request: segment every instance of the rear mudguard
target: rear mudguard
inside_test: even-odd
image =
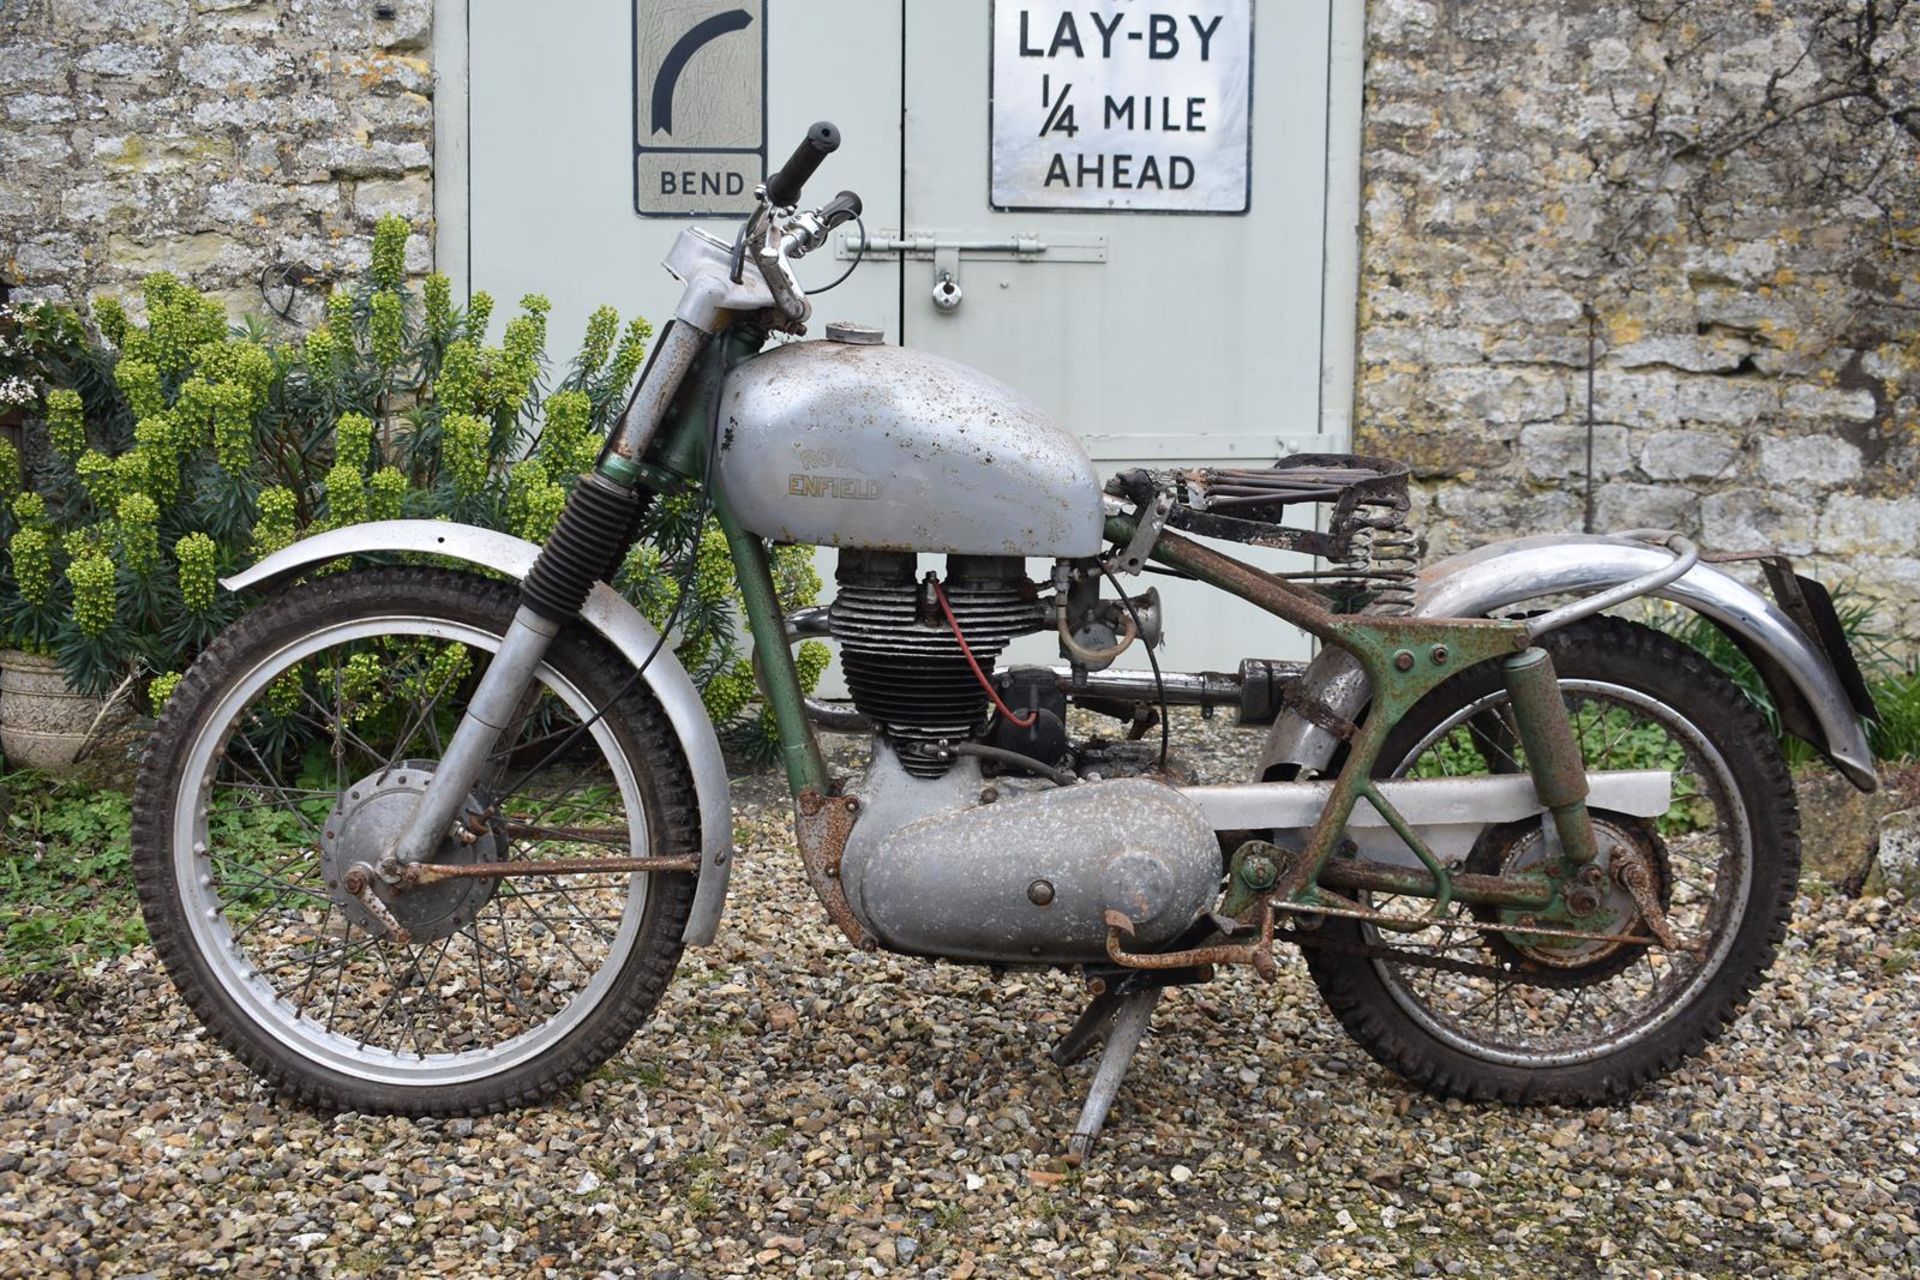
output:
[[[1786,727],[1815,746],[1861,791],[1874,791],[1878,781],[1861,717],[1826,652],[1771,601],[1718,570],[1703,563],[1655,593],[1709,618],[1750,658],[1765,681]],[[1496,543],[1433,563],[1417,575],[1415,615],[1434,617],[1474,617],[1531,600],[1569,593],[1590,593],[1628,581],[1670,562],[1672,552],[1642,542],[1604,536],[1548,535]],[[1325,769],[1340,743],[1335,734],[1291,710],[1275,721],[1261,759],[1259,777],[1279,776],[1273,770]],[[1369,698],[1366,677],[1345,651],[1327,647],[1310,665],[1299,688],[1309,707],[1316,702],[1348,721],[1360,715]]]
[[[700,818],[702,858],[695,898],[682,940],[696,946],[713,941],[725,901],[732,860],[732,820],[726,764],[700,694],[670,648],[655,649],[660,634],[636,609],[603,582],[594,587],[581,611],[582,620],[608,641],[635,667],[654,654],[642,677],[669,720],[692,774]],[[539,546],[503,533],[445,521],[397,520],[355,525],[309,537],[222,581],[232,592],[270,588],[316,565],[358,554],[427,553],[458,560],[524,580],[539,553]]]

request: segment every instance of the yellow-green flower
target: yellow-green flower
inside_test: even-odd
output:
[[[472,294],[469,304],[466,320],[465,332],[468,339],[475,342],[482,341],[485,337],[494,303],[490,294],[484,291],[477,291]]]
[[[123,345],[129,322],[124,307],[118,299],[110,296],[105,296],[92,300],[92,310],[95,323],[103,337],[117,347]]]
[[[580,369],[588,377],[598,372],[607,359],[618,331],[619,320],[617,311],[612,307],[603,305],[595,310],[589,318],[580,356]]]
[[[167,409],[159,370],[152,362],[126,355],[114,366],[113,377],[127,399],[136,421],[164,413]]]
[[[177,689],[183,677],[178,672],[166,672],[154,677],[147,686],[147,694],[152,713],[157,716],[162,713],[166,705]]]
[[[628,324],[611,366],[611,383],[618,390],[624,390],[644,360],[647,342],[652,336],[652,327],[643,317],[634,317]]]
[[[364,470],[370,460],[375,425],[364,414],[348,413],[341,416],[336,424],[336,462],[353,466],[357,470]]]
[[[190,610],[201,613],[213,606],[217,590],[217,546],[207,534],[196,532],[182,537],[175,545],[175,555],[178,565],[179,580],[183,601]]]
[[[549,480],[544,466],[538,459],[525,459],[513,467],[509,474],[507,509],[509,530],[520,537],[532,541],[543,541],[553,532],[566,501],[566,489]]]
[[[400,518],[404,512],[404,501],[409,488],[407,477],[396,468],[389,466],[378,470],[367,483],[368,520],[388,520]]]
[[[88,494],[97,510],[108,513],[116,508],[119,494],[119,476],[112,458],[98,450],[86,449],[76,464],[75,469],[82,486]]]
[[[591,421],[592,403],[586,392],[576,390],[559,392],[548,397],[545,403],[546,421],[542,434],[539,452],[549,476],[559,478],[577,476],[589,470],[598,458],[601,442],[594,432]]]
[[[363,522],[366,518],[366,491],[364,478],[360,469],[342,460],[327,473],[324,484],[328,507],[328,518],[332,527],[339,528]]]
[[[0,497],[9,499],[20,492],[23,482],[23,474],[19,452],[10,440],[0,437]]]
[[[477,494],[486,486],[490,470],[490,445],[492,430],[489,423],[470,414],[456,413],[445,418],[442,430],[442,465],[451,477],[457,491],[463,495]]]
[[[83,633],[94,636],[104,634],[114,623],[117,611],[116,570],[111,558],[102,551],[93,551],[72,561],[66,574],[72,586],[74,620]]]
[[[370,276],[376,288],[382,290],[397,290],[405,280],[405,253],[411,230],[410,222],[398,214],[389,214],[376,221],[371,259]]]
[[[711,720],[716,724],[724,724],[733,719],[755,697],[756,685],[750,663],[744,660],[737,660],[726,670],[714,676],[702,691],[702,698]]]
[[[252,532],[254,548],[257,555],[263,558],[291,545],[297,534],[297,503],[293,491],[281,486],[272,486],[261,491],[257,503],[258,514]]]
[[[43,606],[50,597],[54,576],[52,552],[53,538],[48,530],[37,524],[28,524],[15,532],[9,541],[9,548],[16,585],[22,599],[30,605]]]
[[[77,460],[87,447],[87,440],[83,401],[78,393],[70,389],[62,388],[50,391],[46,397],[46,418],[50,438],[57,452],[70,462]]]
[[[159,508],[150,496],[141,492],[132,492],[121,498],[117,511],[120,548],[125,563],[136,573],[144,577],[159,563],[159,547],[156,525],[159,517]]]
[[[453,313],[450,280],[444,273],[435,272],[426,277],[422,286],[423,307],[427,331],[436,340],[445,341],[453,333]]]
[[[831,652],[828,646],[819,640],[806,640],[801,643],[795,654],[795,665],[802,688],[807,692],[811,692],[816,688],[830,661]]]
[[[323,391],[329,390],[335,385],[337,348],[335,338],[330,328],[323,326],[314,329],[307,335],[304,345],[304,358],[310,380]]]
[[[471,341],[461,340],[450,344],[444,353],[440,370],[434,384],[434,396],[448,413],[473,413],[481,408],[482,377],[478,350]]]
[[[375,293],[370,300],[369,329],[369,345],[376,362],[383,368],[391,369],[399,364],[404,354],[405,342],[402,297],[397,291],[383,289]]]

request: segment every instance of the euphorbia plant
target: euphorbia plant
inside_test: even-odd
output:
[[[462,310],[442,274],[411,285],[404,272],[409,225],[391,217],[379,222],[366,275],[329,296],[325,321],[297,342],[273,342],[255,327],[232,328],[217,305],[165,274],[144,283],[145,323],[135,323],[114,299],[96,301],[92,319],[109,346],[98,354],[109,376],[89,395],[55,390],[29,437],[26,490],[0,516],[12,579],[0,581],[0,615],[13,639],[55,651],[76,686],[102,692],[137,674],[154,702],[162,702],[186,664],[242,606],[217,588],[217,579],[314,531],[399,516],[463,520],[538,541],[550,534],[575,478],[590,468],[643,360],[651,327],[604,306],[591,315],[580,352],[562,369],[549,369],[545,355],[547,299],[529,294],[489,344],[493,300],[477,292]],[[677,582],[691,569],[689,598],[676,613],[676,650],[705,692],[711,714],[737,747],[763,748],[768,733],[737,631],[732,574],[723,539],[690,503],[664,500],[614,583],[660,625],[673,615]],[[821,588],[806,547],[775,550],[776,576],[788,608],[812,602]],[[816,679],[827,650],[812,641],[800,653],[802,669]],[[0,480],[19,473],[0,456]]]

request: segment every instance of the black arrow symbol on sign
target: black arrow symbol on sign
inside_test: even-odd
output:
[[[653,133],[672,133],[672,100],[677,81],[690,57],[707,43],[724,34],[746,28],[752,21],[752,15],[744,9],[735,9],[711,16],[692,27],[675,43],[664,58],[656,75],[651,102],[651,115],[654,122]]]

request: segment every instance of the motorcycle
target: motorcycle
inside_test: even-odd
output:
[[[626,1044],[660,1001],[684,948],[714,941],[734,861],[726,766],[699,694],[659,629],[609,586],[650,504],[666,494],[710,512],[725,538],[812,890],[851,946],[973,964],[1077,970],[1091,1000],[1054,1055],[1062,1064],[1105,1045],[1066,1157],[1089,1153],[1162,991],[1242,965],[1272,980],[1282,945],[1297,946],[1333,1013],[1373,1057],[1435,1094],[1510,1102],[1607,1103],[1673,1068],[1728,1026],[1770,965],[1795,899],[1800,837],[1792,785],[1770,726],[1726,675],[1664,632],[1604,611],[1653,595],[1711,619],[1753,663],[1783,721],[1864,791],[1876,784],[1861,719],[1873,711],[1826,592],[1775,554],[1757,555],[1774,600],[1738,582],[1672,531],[1510,540],[1419,568],[1403,465],[1363,456],[1295,456],[1267,468],[1188,467],[1099,477],[1075,436],[994,379],[850,324],[798,342],[812,310],[792,267],[862,208],[854,193],[802,210],[801,189],[840,138],[822,122],[766,184],[733,241],[688,229],[665,262],[684,291],[594,469],[580,478],[544,546],[457,523],[399,520],[332,529],[269,556],[224,584],[264,599],[203,652],[166,705],[138,775],[133,839],[143,909],[159,954],[188,1005],[227,1048],[286,1096],[315,1107],[432,1116],[534,1104],[577,1082]],[[1168,619],[1147,572],[1184,576],[1241,598],[1321,642],[1310,663],[1248,658],[1233,672],[1162,671],[1155,650]],[[1188,784],[1168,756],[1170,707],[1231,710],[1268,733],[1255,778],[1239,784]],[[769,564],[779,544],[839,548],[833,603],[782,617]],[[852,705],[811,698],[797,674],[794,645],[813,636],[837,643]],[[1266,572],[1217,549],[1226,542],[1314,556],[1311,572]],[[818,745],[820,731],[866,736],[865,770],[838,776]],[[1056,637],[1058,664],[999,664],[1015,637]],[[1077,734],[1087,715],[1114,717],[1125,733]],[[1114,668],[1137,645],[1151,671]]]

